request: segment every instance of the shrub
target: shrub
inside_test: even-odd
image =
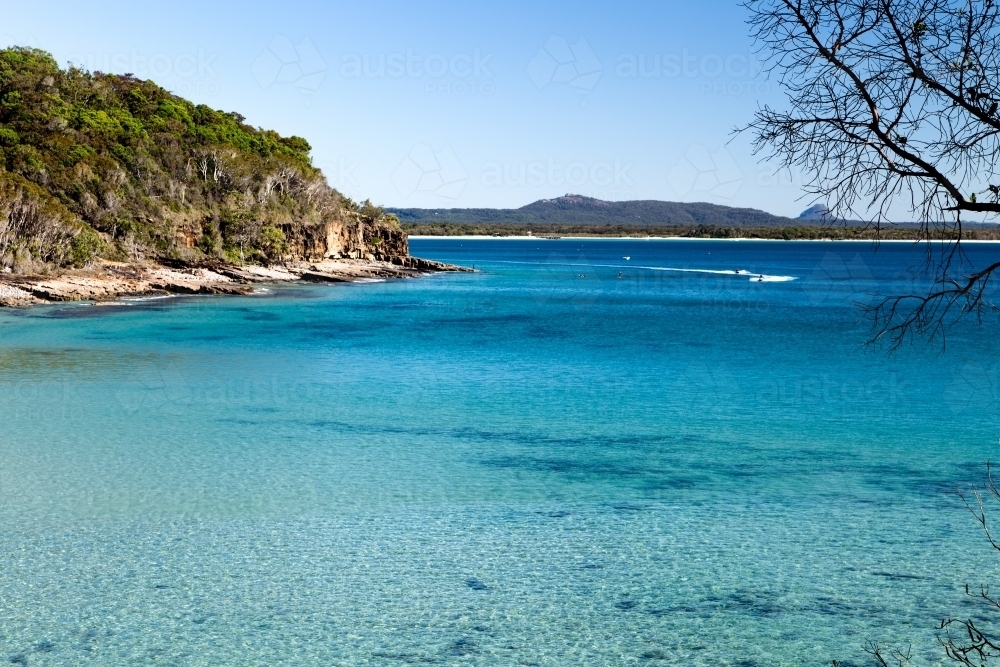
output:
[[[286,238],[284,233],[276,227],[268,225],[261,228],[257,241],[260,249],[268,259],[272,260],[279,259],[287,250]]]
[[[0,129],[0,146],[10,147],[20,143],[20,137],[17,132],[9,128],[4,127]]]
[[[88,227],[83,229],[77,235],[73,237],[70,243],[70,249],[68,259],[72,265],[79,268],[87,265],[104,249],[105,245],[104,241],[98,233]]]

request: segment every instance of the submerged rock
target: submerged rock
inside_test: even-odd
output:
[[[447,653],[452,656],[464,656],[473,654],[478,652],[479,648],[475,641],[470,638],[460,638],[453,643],[449,648]]]
[[[489,586],[477,579],[467,579],[466,583],[468,587],[474,590],[481,591],[489,590]]]

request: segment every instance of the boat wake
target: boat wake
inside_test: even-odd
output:
[[[774,275],[756,273],[744,270],[724,270],[698,269],[667,267],[640,266],[635,268],[657,271],[688,273],[695,273],[736,276],[748,278],[750,282],[787,282],[797,280],[796,276]],[[616,268],[632,268],[630,267],[613,267]]]
[[[596,269],[602,268],[617,269],[644,270],[668,272],[708,274],[746,278],[751,282],[788,282],[798,280],[796,276],[762,274],[741,269],[730,270],[708,269],[630,265],[596,264],[561,262],[551,262],[540,263],[524,261],[504,260],[499,260],[494,263],[501,264],[534,265],[539,266],[566,266]]]

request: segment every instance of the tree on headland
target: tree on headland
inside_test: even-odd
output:
[[[894,350],[914,336],[943,336],[947,324],[969,313],[979,317],[992,306],[986,292],[1000,261],[974,268],[962,252],[963,214],[990,217],[1000,214],[1000,9],[994,0],[748,0],[751,28],[773,74],[789,96],[787,108],[762,107],[745,129],[753,133],[755,151],[805,174],[805,192],[828,205],[838,219],[868,219],[877,232],[887,227],[890,207],[904,206],[921,223],[925,239],[944,238],[954,239],[934,261],[928,252],[928,268],[935,279],[927,293],[894,295],[869,308],[877,340],[885,341]]]

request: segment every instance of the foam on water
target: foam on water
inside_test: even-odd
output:
[[[711,275],[748,277],[751,282],[787,282],[796,280],[797,276],[772,275],[739,269],[731,269],[684,268],[664,266],[647,266],[628,264],[579,263],[556,262],[546,262],[547,266],[560,266],[590,269],[630,269],[679,273],[704,274]],[[510,260],[498,260],[496,264],[533,265],[536,263]]]
[[[745,271],[740,269],[732,270],[720,270],[689,268],[661,267],[647,266],[638,266],[634,268],[656,271],[687,273],[707,274],[731,276],[749,277],[750,282],[786,282],[796,280],[796,276],[770,275]],[[619,265],[612,268],[633,268],[630,266],[623,266]]]

